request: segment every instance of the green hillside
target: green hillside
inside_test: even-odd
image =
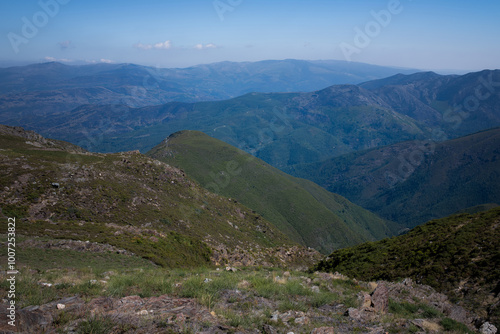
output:
[[[207,189],[224,196],[234,198],[255,211],[272,223],[293,240],[326,253],[338,248],[349,246],[365,241],[379,239],[391,235],[389,223],[338,195],[329,192],[309,181],[292,177],[272,167],[261,160],[217,139],[196,131],[183,131],[174,134],[146,154],[152,157],[164,161],[183,170]]]
[[[491,319],[498,327],[500,319],[500,206],[488,211],[472,215],[462,214],[432,221],[417,227],[405,235],[335,251],[330,256],[313,267],[312,270],[340,272],[351,277],[366,280],[396,280],[409,277],[420,283],[429,285],[449,295],[455,300],[473,310],[483,317]]]
[[[494,203],[500,203],[500,151],[500,128],[495,128],[467,136],[439,143],[419,141],[402,142],[397,144],[346,155],[319,163],[294,166],[285,170],[294,176],[307,178],[331,191],[339,194],[389,220],[397,222],[410,228],[430,220],[444,217],[467,208]]]
[[[276,259],[270,256],[276,247],[292,247],[297,245],[280,232],[270,223],[246,207],[231,200],[211,193],[185,176],[182,171],[136,152],[109,154],[93,154],[67,143],[46,139],[34,133],[8,127],[0,126],[0,205],[3,215],[17,220],[16,232],[25,236],[88,241],[120,248],[167,268],[178,267],[207,266],[218,263],[237,262],[251,264],[273,263]]]

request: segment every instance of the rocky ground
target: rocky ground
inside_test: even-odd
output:
[[[109,293],[115,286],[120,273],[105,273],[106,277],[90,282],[98,288],[94,296],[79,294],[56,299],[44,304],[28,306],[21,309],[16,314],[17,324],[15,332],[26,333],[270,333],[311,333],[315,334],[338,333],[465,333],[470,332],[495,333],[497,329],[462,308],[451,303],[445,295],[436,292],[430,287],[416,284],[409,279],[397,283],[385,282],[361,282],[336,274],[293,272],[262,269],[258,270],[229,268],[186,273],[174,277],[170,282],[173,288],[172,293],[147,296],[142,296],[140,286],[137,294],[116,297]],[[10,333],[13,328],[2,321],[0,333]],[[7,305],[1,304],[0,317],[5,320]],[[55,288],[46,284],[39,289]]]

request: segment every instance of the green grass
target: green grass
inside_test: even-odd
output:
[[[414,304],[409,302],[397,302],[390,300],[389,303],[389,312],[402,317],[409,318],[407,319],[424,318],[429,319],[442,317],[442,313],[430,306],[425,304],[419,303]]]
[[[79,334],[109,334],[116,325],[115,321],[112,318],[104,316],[94,316],[82,322],[78,325],[77,332]]]
[[[348,246],[364,241],[391,235],[384,220],[353,204],[340,196],[330,193],[309,181],[293,178],[260,160],[223,142],[196,131],[183,131],[170,136],[167,145],[163,143],[151,150],[148,155],[183,169],[191,177],[208,189],[224,196],[236,199],[271,222],[291,239],[326,253],[336,248]]]
[[[95,270],[100,271],[120,270],[130,268],[154,268],[154,265],[149,261],[137,256],[126,256],[110,252],[100,253],[83,252],[67,249],[62,250],[56,249],[52,249],[30,248],[24,247],[18,249],[17,256],[17,260],[19,264],[33,267],[35,264],[38,269],[43,270],[58,268],[64,268],[81,269],[91,267]]]
[[[462,333],[471,334],[475,332],[469,330],[465,325],[454,320],[449,318],[445,318],[441,320],[440,325],[443,326],[444,330],[447,331],[455,333]]]
[[[310,299],[308,299],[308,302],[311,307],[322,307],[320,306],[331,304],[340,300],[340,298],[339,294],[330,292],[328,291],[321,291],[318,293],[316,293],[312,295]]]
[[[140,154],[74,154],[63,151],[54,151],[39,149],[25,143],[25,139],[1,135],[0,148],[5,155],[0,164],[2,170],[9,171],[0,175],[0,187],[5,193],[3,198],[17,198],[15,203],[9,201],[0,203],[3,214],[17,218],[16,233],[32,237],[78,240],[108,244],[134,253],[139,257],[166,268],[210,266],[211,247],[202,240],[209,239],[212,244],[225,245],[230,252],[235,246],[272,248],[285,245],[290,246],[295,244],[264,219],[240,204],[207,192],[204,188],[187,178],[183,172]],[[19,254],[25,262],[36,261],[36,256],[46,268],[59,266],[50,259],[57,257],[51,250],[37,252],[29,250]],[[84,261],[94,261],[93,256],[83,255],[80,260],[78,253],[67,251],[69,257],[60,259],[59,267],[79,266]],[[95,258],[106,256],[106,262],[120,266],[112,255],[99,254]],[[42,202],[46,204],[41,212],[32,212]],[[14,190],[11,185],[18,180],[26,180]],[[59,183],[58,189],[52,186],[53,181]],[[141,260],[130,258],[131,262],[137,262]],[[268,255],[266,260],[271,261],[272,256]],[[228,221],[239,228],[232,227]]]
[[[252,330],[268,324],[276,328],[287,327],[281,320],[277,322],[271,321],[271,315],[276,310],[282,313],[293,311],[308,313],[325,305],[338,306],[342,304],[344,310],[350,307],[359,307],[358,293],[361,291],[359,285],[345,284],[336,284],[329,279],[317,281],[321,291],[312,293],[309,286],[301,286],[306,279],[301,272],[293,272],[288,281],[280,281],[276,274],[283,274],[274,268],[250,269],[243,269],[236,272],[224,272],[206,268],[166,270],[162,268],[143,269],[139,268],[119,269],[111,273],[91,268],[76,269],[56,269],[37,272],[23,268],[18,278],[20,292],[18,304],[21,308],[30,305],[39,305],[60,299],[64,297],[78,295],[86,301],[99,297],[121,298],[126,296],[135,295],[145,298],[167,295],[173,298],[193,298],[217,317],[219,322],[231,327],[235,330]],[[461,324],[448,320],[432,306],[423,303],[395,302],[390,300],[390,313],[386,315],[393,323],[395,319],[414,319],[419,318],[440,319],[443,326],[451,331],[459,331],[464,328]],[[124,332],[135,329],[117,322],[111,317],[87,317],[77,328],[78,333]],[[60,331],[71,322],[83,316],[64,309],[54,317],[53,326]],[[303,330],[308,332],[317,327],[331,325],[330,320],[326,324],[321,320],[311,320],[310,324],[304,326]],[[346,322],[347,318],[339,314],[329,314],[338,323]],[[0,276],[0,298],[4,298],[5,280]],[[170,330],[170,325],[162,320],[158,324],[158,328]],[[39,282],[56,283],[50,287],[41,287]],[[251,283],[243,288],[237,286],[244,281]],[[109,276],[106,283],[101,282],[105,275]],[[394,330],[401,329],[400,325],[394,325]],[[201,325],[208,329],[212,324]],[[194,324],[186,324],[188,329]],[[262,297],[267,298],[264,303]]]

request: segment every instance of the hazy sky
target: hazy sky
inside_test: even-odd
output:
[[[284,0],[104,0],[0,0],[0,61],[27,61],[38,62],[52,60],[70,62],[123,62],[165,67],[184,67],[197,64],[221,61],[251,61],[267,59],[344,59],[375,64],[424,69],[446,69],[473,70],[500,68],[500,0],[473,1],[469,0]]]

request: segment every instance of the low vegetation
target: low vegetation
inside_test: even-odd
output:
[[[183,171],[135,152],[112,154],[93,154],[67,143],[45,139],[37,134],[2,126],[0,130],[0,166],[5,172],[0,175],[0,206],[4,217],[16,218],[16,232],[31,237],[49,238],[104,244],[135,254],[156,264],[167,268],[208,266],[216,263],[272,264],[277,260],[271,254],[281,247],[288,249],[298,246],[262,217],[234,200],[215,195],[188,178]],[[298,255],[293,260],[297,265],[311,263],[311,259],[305,259]],[[236,254],[238,258],[230,258]]]
[[[432,300],[416,302],[404,297],[405,293],[393,292],[394,300],[390,301],[388,313],[372,318],[357,320],[348,316],[348,308],[361,308],[361,295],[373,292],[373,285],[345,277],[272,268],[241,268],[237,270],[228,270],[224,268],[166,269],[131,260],[129,267],[123,267],[120,257],[130,258],[123,254],[117,254],[113,257],[98,257],[87,266],[77,261],[71,265],[63,262],[65,251],[45,253],[52,254],[51,260],[65,265],[64,267],[48,269],[33,256],[20,257],[21,272],[17,276],[18,285],[17,304],[19,309],[38,304],[42,311],[50,315],[51,323],[44,327],[60,333],[71,331],[77,333],[124,333],[133,332],[140,329],[152,333],[172,332],[193,333],[216,327],[230,333],[240,332],[249,333],[256,329],[262,330],[295,331],[309,333],[315,328],[330,327],[348,332],[363,331],[380,328],[399,333],[413,333],[412,319],[424,318],[452,333],[467,326],[450,319],[431,305]],[[168,310],[156,309],[162,305],[161,300],[174,302]],[[141,305],[150,305],[146,315],[142,315]],[[132,309],[122,308],[135,301],[139,301]],[[0,298],[6,298],[6,289],[2,286]],[[57,309],[54,305],[64,303],[66,308]],[[106,264],[114,270],[103,271]],[[163,317],[161,312],[172,314],[168,317]],[[4,286],[5,280],[2,273],[0,280]],[[182,312],[191,315],[186,319]],[[176,307],[177,303],[185,306]]]
[[[407,277],[411,277],[419,283],[426,284],[446,293],[454,300],[477,312],[482,316],[498,324],[500,320],[499,295],[500,261],[500,207],[476,214],[461,214],[430,222],[415,228],[405,235],[335,251],[324,260],[313,267],[313,271],[317,270],[333,272],[338,271],[350,276],[366,280],[376,280],[380,279],[393,281]]]
[[[206,188],[220,195],[236,199],[265,218],[291,239],[326,254],[338,248],[354,245],[364,241],[377,240],[393,235],[394,230],[390,223],[336,194],[331,193],[309,181],[292,177],[258,159],[232,146],[198,131],[182,131],[172,135],[165,141],[153,148],[147,155],[179,168]]]

